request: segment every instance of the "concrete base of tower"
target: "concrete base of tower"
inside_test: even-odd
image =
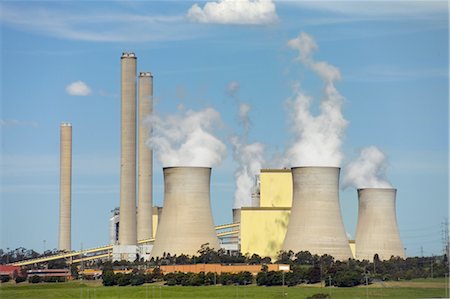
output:
[[[153,248],[153,244],[141,244],[143,245],[138,245],[138,249],[139,257],[140,259],[144,259],[144,261],[146,261],[150,260],[150,255]]]
[[[112,259],[114,261],[119,261],[123,260],[132,262],[140,258],[138,247],[139,246],[133,245],[115,245],[113,246]]]

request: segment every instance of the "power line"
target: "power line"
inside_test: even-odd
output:
[[[448,219],[444,219],[446,220],[442,222],[442,231],[441,229],[442,236],[443,254],[449,254],[449,226]]]

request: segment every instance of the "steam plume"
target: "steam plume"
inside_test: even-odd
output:
[[[345,172],[343,182],[344,186],[346,187],[351,185],[357,188],[392,188],[392,185],[386,180],[385,175],[387,164],[385,154],[375,146],[371,146],[362,149],[359,157],[348,165]]]
[[[244,128],[244,136],[245,138],[248,134],[250,127],[250,122],[249,113],[251,109],[250,105],[249,105],[245,103],[240,103],[239,106],[239,117],[240,121]]]
[[[237,94],[240,88],[240,83],[237,81],[233,81],[229,82],[226,88],[226,93],[231,97],[235,97]]]
[[[233,149],[233,158],[238,164],[238,168],[235,173],[236,189],[234,197],[234,208],[241,208],[243,205],[249,207],[253,205],[252,200],[252,191],[255,185],[255,177],[260,171],[264,162],[263,154],[264,152],[264,145],[257,142],[249,144],[248,141],[248,135],[250,128],[250,120],[249,113],[251,109],[250,105],[239,100],[238,93],[240,86],[239,82],[233,81],[227,85],[227,93],[230,97],[234,98],[239,106],[238,116],[242,129],[241,134],[231,137],[231,142]]]
[[[152,129],[152,133],[146,144],[155,150],[158,158],[164,167],[173,166],[192,166],[211,167],[220,164],[226,154],[226,147],[218,138],[214,136],[214,128],[221,123],[220,114],[212,108],[208,108],[200,111],[182,110],[176,115],[169,115],[163,118],[157,115],[149,116],[148,123]]]
[[[234,154],[234,159],[238,162],[239,166],[236,172],[235,172],[236,188],[234,199],[234,208],[240,208],[244,206],[249,207],[253,205],[252,200],[252,191],[255,184],[255,177],[260,171],[264,162],[263,154],[264,150],[264,145],[257,142],[249,144],[242,143],[239,137],[235,136],[230,139],[233,146]]]
[[[305,66],[315,72],[324,81],[324,87],[323,98],[320,105],[320,113],[316,116],[312,115],[310,109],[312,98],[303,93],[298,83],[294,87],[295,94],[288,102],[291,113],[293,132],[296,140],[287,150],[284,164],[289,164],[295,166],[339,166],[342,159],[341,146],[344,133],[347,123],[342,114],[341,107],[342,109],[343,98],[335,87],[335,82],[341,78],[340,72],[338,68],[323,61],[315,61],[312,55],[318,48],[313,38],[309,35],[302,32],[298,37],[293,39],[288,42],[289,47],[298,51],[298,56],[297,60]]]

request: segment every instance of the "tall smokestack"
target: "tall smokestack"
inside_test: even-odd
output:
[[[139,76],[138,99],[138,113],[139,117],[138,122],[139,125],[138,130],[138,202],[137,225],[137,239],[140,240],[152,238],[152,159],[153,151],[146,146],[146,141],[148,138],[151,130],[144,123],[145,118],[149,116],[152,112],[153,94],[153,78],[151,73],[147,72],[141,72]]]
[[[312,254],[316,254],[320,255],[327,254],[332,256],[337,260],[345,260],[352,257],[351,251],[349,246],[340,211],[339,194],[339,178],[340,168],[336,167],[298,167],[292,168],[293,186],[293,202],[288,226],[283,248],[286,251],[291,250],[295,252],[304,251],[308,251]]]
[[[71,251],[71,187],[72,165],[72,127],[71,123],[61,123],[60,130],[60,207],[59,230],[59,250],[67,251]]]
[[[388,188],[365,188],[363,189],[358,189],[359,206],[358,219],[355,241],[356,251],[356,258],[362,260],[367,260],[372,261],[375,254],[378,254],[380,260],[387,260],[394,256],[405,258],[405,254],[398,229],[396,217],[396,189]]]
[[[211,168],[205,167],[169,167],[163,169],[164,175],[164,204],[161,219],[157,229],[155,242],[151,254],[152,257],[162,257],[164,253],[169,253],[172,255],[188,254],[186,255],[195,255],[202,245],[207,244],[210,248],[219,249],[219,244],[217,236],[215,232],[210,202],[210,184]]]
[[[137,245],[136,222],[136,57],[134,53],[123,53],[121,59],[121,158],[120,181],[120,211],[119,242],[120,245]]]

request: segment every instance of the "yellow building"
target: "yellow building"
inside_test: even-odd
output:
[[[356,249],[355,240],[349,240],[349,244],[353,258],[355,258],[356,254]]]
[[[158,225],[161,218],[162,210],[163,209],[162,207],[154,206],[152,208],[152,228],[153,238],[155,238]]]
[[[260,175],[260,207],[292,207],[292,194],[293,190],[291,169],[262,169]]]
[[[244,254],[257,254],[263,257],[270,256],[273,260],[281,249],[286,232],[290,213],[290,208],[255,208],[249,207],[241,209],[241,227],[240,231],[241,247],[241,252]]]
[[[263,257],[268,256],[275,259],[283,244],[287,229],[292,202],[293,185],[292,184],[292,174],[290,169],[262,169],[260,175],[259,197],[260,207],[242,207],[240,217],[240,250],[242,254],[257,254]],[[355,244],[353,240],[349,242],[353,256],[355,256]]]
[[[277,254],[281,249],[283,243],[287,228],[292,200],[292,178],[290,169],[262,169],[260,175],[260,207],[245,207],[241,208],[240,227],[240,249],[243,254],[257,254],[263,257],[269,256],[273,259],[276,258]]]

